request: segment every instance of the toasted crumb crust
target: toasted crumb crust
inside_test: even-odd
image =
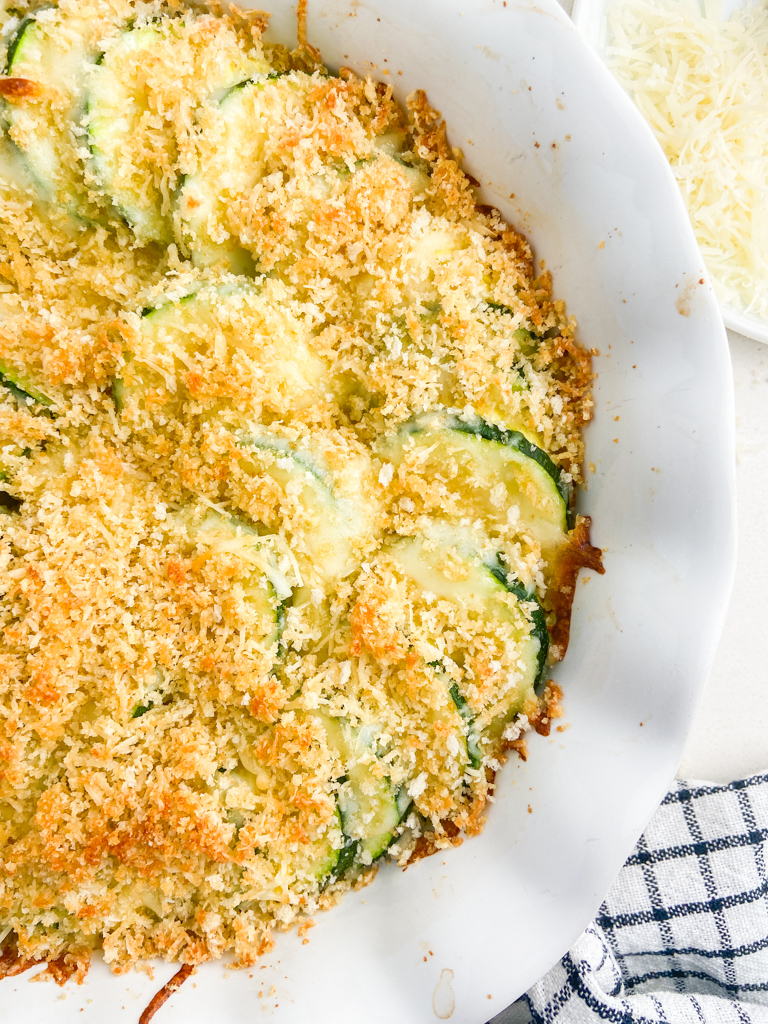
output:
[[[458,601],[424,592],[404,570],[391,539],[425,537],[437,521],[477,541],[478,556],[497,555],[547,613],[555,659],[565,653],[574,580],[581,565],[601,566],[581,519],[560,560],[549,558],[500,494],[478,511],[450,489],[456,467],[433,479],[413,460],[396,470],[382,442],[415,416],[436,409],[520,432],[554,459],[565,485],[581,482],[582,428],[592,414],[590,361],[546,273],[535,277],[530,245],[492,209],[479,206],[441,119],[420,91],[401,108],[390,87],[342,70],[329,76],[306,40],[296,53],[261,44],[266,18],[177,3],[62,0],[37,16],[50,40],[87,27],[91,79],[131,25],[152,27],[161,41],[131,81],[140,108],[107,184],[83,140],[89,129],[76,86],[47,87],[25,74],[0,81],[0,94],[19,111],[0,159],[0,374],[34,399],[0,387],[0,836],[0,973],[13,974],[43,960],[57,979],[82,975],[95,948],[118,973],[155,955],[191,966],[232,951],[238,965],[249,965],[273,945],[273,931],[301,923],[374,875],[370,852],[337,877],[333,870],[347,842],[339,809],[351,766],[331,739],[328,719],[347,723],[362,737],[354,756],[373,782],[410,801],[388,851],[401,866],[477,832],[506,748],[525,755],[524,730],[544,731],[557,711],[557,687],[536,695],[531,680],[531,627],[524,605],[509,592]],[[222,168],[217,142],[228,132],[225,104],[213,86],[241,73],[266,84],[245,97],[261,127],[240,140],[260,170],[254,180],[224,179],[202,229],[180,199],[190,182]],[[54,141],[53,186],[47,199],[18,160],[41,132]],[[152,216],[153,243],[113,198],[128,193]],[[441,571],[458,586],[470,570],[460,545],[449,547]],[[21,19],[7,10],[0,17],[6,48]],[[470,754],[469,723],[486,733],[480,756]]]

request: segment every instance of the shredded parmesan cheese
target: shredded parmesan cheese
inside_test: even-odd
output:
[[[716,0],[705,3],[703,14],[697,0],[618,0],[607,10],[611,42],[606,51],[609,66],[628,90],[655,133],[673,169],[684,198],[719,300],[735,308],[768,319],[768,8],[764,3],[738,10],[726,21]]]

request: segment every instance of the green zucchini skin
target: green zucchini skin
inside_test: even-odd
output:
[[[32,15],[26,15],[19,24],[7,50],[6,62],[4,70],[4,74],[11,76],[14,63],[18,52],[21,46],[25,34],[36,21],[36,17],[33,13]]]
[[[472,435],[516,450],[537,463],[552,479],[565,505],[568,528],[572,528],[574,519],[572,507],[572,486],[564,481],[562,472],[547,453],[527,439],[520,431],[504,429],[480,419],[466,421],[452,416],[445,426],[462,433]]]
[[[341,809],[341,804],[337,801],[341,825],[345,838],[344,846],[338,851],[338,857],[328,880],[341,878],[355,867],[363,866],[360,858],[361,853],[366,846],[372,855],[373,862],[385,854],[387,850],[397,838],[397,833],[393,830],[381,836],[374,836],[363,840],[351,837],[345,829],[345,813]],[[397,825],[404,821],[412,806],[412,801],[403,786],[394,794],[394,806],[398,819]],[[351,829],[351,821],[347,818],[346,827]]]
[[[24,16],[19,23],[9,44],[6,54],[6,62],[4,72],[7,76],[12,76],[14,71],[14,64],[20,55],[19,51],[23,49],[25,42],[30,40],[28,36],[26,41],[24,36],[29,32],[33,32],[36,25],[38,16],[41,12],[55,8],[55,4],[47,3],[39,6],[32,12]]]
[[[523,583],[508,574],[497,555],[496,561],[484,563],[486,567],[499,582],[522,603],[535,605],[528,614],[532,625],[532,635],[539,641],[538,669],[534,685],[534,689],[537,695],[541,695],[545,687],[545,678],[547,666],[547,659],[550,643],[550,637],[546,622],[546,616],[536,594],[535,590],[527,588]]]
[[[404,799],[402,790],[396,790],[387,776],[375,778],[357,758],[362,750],[371,750],[370,740],[366,739],[367,730],[361,727],[354,727],[345,719],[319,715],[325,727],[330,747],[337,752],[345,768],[345,774],[339,781],[341,786],[336,799],[341,826],[345,839],[333,872],[337,878],[354,867],[366,868],[385,853],[397,836],[397,828],[410,809],[410,798]]]
[[[281,457],[288,457],[295,463],[298,472],[306,472],[317,481],[326,490],[329,503],[333,497],[331,485],[326,475],[310,454],[292,446],[277,436],[265,433],[247,433],[241,430],[237,436],[238,445],[246,449],[256,449],[271,452]]]
[[[290,444],[283,439],[264,430],[256,432],[236,431],[237,446],[242,450],[242,464],[251,466],[260,473],[272,477],[283,487],[294,487],[299,504],[311,515],[316,514],[317,526],[311,533],[307,531],[304,540],[306,550],[301,554],[302,565],[312,563],[313,569],[325,582],[346,577],[354,568],[353,550],[358,537],[364,533],[366,526],[364,513],[354,496],[338,492],[331,475],[311,454]],[[249,453],[274,455],[280,461],[260,466]]]
[[[32,395],[18,387],[11,379],[0,371],[0,384],[21,404],[25,404],[36,401]]]
[[[339,852],[339,856],[333,873],[336,877],[341,877],[353,866],[356,861],[359,850],[359,841],[347,838],[345,844]]]
[[[348,782],[353,792],[351,799],[339,798],[339,805],[344,833],[352,843],[356,845],[355,858],[356,862],[364,853],[369,856],[372,863],[384,854],[395,838],[395,830],[400,820],[400,815],[397,805],[395,792],[387,779],[382,780],[382,784],[373,800],[367,799],[367,804],[378,803],[375,813],[381,819],[376,827],[367,829],[365,834],[358,838],[354,837],[353,832],[359,830],[360,814],[360,779],[351,778]]]
[[[48,408],[53,405],[53,400],[42,391],[28,381],[24,373],[17,370],[0,361],[0,384],[13,395],[20,404],[27,406],[31,403]]]
[[[73,133],[82,111],[82,95],[86,70],[92,61],[93,53],[89,40],[87,23],[79,17],[76,11],[58,12],[53,4],[35,10],[21,22],[9,49],[6,73],[15,77],[30,79],[43,87],[42,103],[11,105],[5,107],[7,135],[18,153],[18,161],[23,169],[22,182],[33,195],[42,212],[72,235],[103,220],[103,210],[95,204],[85,183],[78,153],[79,143]],[[54,18],[42,18],[40,12],[52,12]],[[48,101],[50,96],[58,97],[53,109]],[[58,109],[61,103],[66,103],[66,112]]]
[[[0,362],[0,394],[3,390],[11,397],[18,407],[35,417],[42,416],[52,418],[55,414],[51,408],[53,404],[51,399],[28,381],[24,373]],[[6,487],[12,487],[15,475],[15,459],[22,457],[30,457],[32,453],[30,448],[25,448],[13,437],[0,438],[0,495],[15,512],[22,503],[6,492]],[[4,460],[6,454],[12,455],[10,461]]]
[[[538,347],[542,339],[530,330],[526,328],[518,328],[513,331],[513,337],[523,346],[531,351],[535,351]],[[483,304],[486,308],[497,314],[512,317],[516,316],[515,311],[508,306],[504,304],[489,300],[485,300]]]
[[[466,726],[467,731],[466,738],[467,754],[471,768],[479,768],[482,761],[482,751],[479,744],[479,737],[474,727],[475,723],[475,716],[466,700],[460,692],[456,682],[449,689],[449,694]]]
[[[546,669],[549,640],[544,613],[535,593],[507,574],[499,555],[482,558],[469,542],[465,540],[459,528],[444,528],[422,537],[398,538],[387,545],[388,551],[400,564],[406,575],[423,590],[442,600],[464,601],[470,599],[482,601],[482,619],[510,616],[511,612],[503,595],[510,594],[515,598],[519,619],[516,629],[526,663],[526,671],[518,692],[517,707],[525,695],[540,694]],[[477,720],[481,712],[476,712],[464,695],[456,676],[457,666],[450,670],[448,664],[457,654],[453,654],[447,659],[427,663],[443,682],[463,725],[463,735],[468,766],[473,769],[480,768],[483,758],[483,739],[493,727],[493,722],[478,727]],[[466,562],[467,574],[457,581],[439,576],[437,567],[443,556],[450,549]],[[504,724],[500,718],[495,722]]]
[[[15,497],[2,489],[3,476],[0,470],[0,516],[5,515],[11,516],[17,514],[20,510],[23,504],[23,500]]]

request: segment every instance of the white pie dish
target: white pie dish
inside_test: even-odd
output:
[[[673,176],[639,114],[554,1],[432,0],[310,0],[309,36],[332,69],[344,64],[392,82],[400,99],[422,86],[449,123],[451,140],[465,150],[467,169],[483,183],[483,201],[492,203],[527,234],[554,274],[556,292],[579,320],[581,342],[597,349],[596,418],[588,433],[588,460],[596,466],[579,506],[594,517],[593,540],[605,549],[606,575],[577,588],[571,648],[555,676],[565,691],[566,730],[530,742],[530,761],[506,766],[484,833],[455,850],[424,860],[404,873],[386,866],[373,883],[318,919],[305,947],[295,933],[278,936],[275,951],[251,971],[225,973],[220,965],[206,965],[161,1010],[156,1022],[248,1022],[264,1018],[287,1024],[421,1022],[448,1018],[458,1024],[482,1024],[520,994],[561,955],[587,923],[677,768],[685,737],[725,613],[735,559],[732,383],[725,333]],[[98,962],[80,989],[28,984],[28,975],[3,981],[1,994],[8,1019],[40,1022],[135,1021],[151,996],[176,968],[159,966],[153,981],[138,973],[116,979]],[[296,27],[291,0],[269,0],[275,14],[272,35],[286,40]]]
[[[587,41],[601,58],[605,59],[608,42],[608,31],[606,17],[607,10],[612,0],[575,0],[573,8],[573,22]],[[720,307],[726,327],[747,337],[763,343],[768,343],[768,321],[753,314],[744,312],[722,301]],[[729,16],[736,10],[750,5],[751,0],[727,0],[723,7],[725,17]]]

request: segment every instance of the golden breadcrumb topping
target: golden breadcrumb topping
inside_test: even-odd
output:
[[[237,964],[249,965],[272,944],[272,930],[302,922],[366,879],[385,851],[401,864],[477,831],[505,748],[524,752],[522,733],[558,714],[546,664],[564,653],[574,578],[581,564],[601,565],[581,519],[573,533],[572,486],[580,481],[581,428],[591,415],[589,360],[546,274],[535,277],[529,244],[493,210],[480,207],[439,116],[417,92],[401,107],[388,85],[320,67],[306,45],[294,53],[261,43],[266,18],[159,2],[60,0],[54,7],[25,3],[0,15],[5,76],[0,83],[0,662],[0,974],[47,960],[56,979],[83,972],[95,949],[118,971],[157,955],[190,965],[233,951]]]

